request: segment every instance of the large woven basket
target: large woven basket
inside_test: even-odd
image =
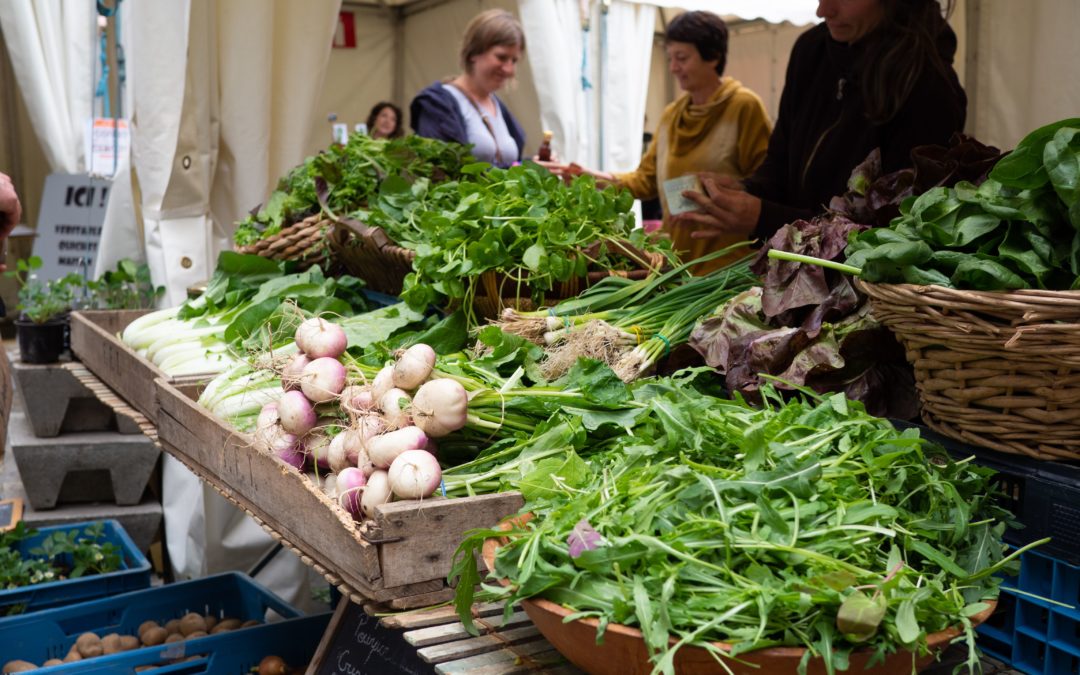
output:
[[[295,223],[285,226],[277,233],[247,246],[235,248],[238,253],[257,255],[276,260],[290,260],[298,262],[303,269],[319,264],[325,271],[329,258],[329,249],[326,245],[326,236],[332,224],[321,214],[315,214]]]
[[[898,336],[913,367],[923,408],[922,417],[931,428],[950,437],[1003,452],[1021,454],[1045,460],[1080,460],[1080,291],[1019,290],[1010,292],[965,291],[935,286],[874,284],[859,281],[857,286],[869,296],[875,316]]]
[[[416,255],[414,251],[399,246],[389,238],[381,228],[367,226],[354,220],[336,223],[329,234],[329,243],[335,258],[349,274],[363,279],[371,290],[395,296],[401,293],[405,276],[412,272],[412,262]]]

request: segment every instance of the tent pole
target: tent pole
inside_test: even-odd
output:
[[[405,99],[405,17],[403,6],[393,8],[393,67],[392,100],[399,108],[404,109],[407,103]]]
[[[5,91],[3,108],[0,112],[0,120],[3,120],[7,138],[3,146],[7,156],[4,169],[9,175],[13,183],[21,190],[26,190],[23,178],[22,155],[18,129],[18,107],[17,103],[18,87],[14,74],[7,47],[1,32],[0,35],[0,49],[2,53],[0,57],[0,91]]]
[[[965,56],[965,78],[964,87],[967,97],[967,108],[966,133],[976,136],[979,129],[978,99],[979,93],[979,48],[981,28],[981,22],[982,0],[962,0],[965,5],[965,37],[966,43]]]

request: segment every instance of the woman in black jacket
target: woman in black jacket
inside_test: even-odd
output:
[[[954,132],[963,131],[967,100],[953,66],[957,38],[942,16],[942,7],[937,0],[820,0],[817,15],[826,20],[799,37],[791,53],[777,121],[763,165],[741,184],[719,176],[702,176],[706,194],[688,192],[684,195],[698,203],[703,211],[679,217],[711,229],[698,235],[713,236],[719,233],[739,233],[764,241],[785,223],[822,213],[832,196],[845,192],[848,175],[874,148],[881,148],[883,172],[891,172],[910,165],[910,149],[923,144],[946,144]],[[951,9],[952,0],[945,0],[947,10]]]

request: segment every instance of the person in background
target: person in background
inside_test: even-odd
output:
[[[472,145],[472,154],[478,159],[504,168],[520,160],[525,141],[524,130],[495,93],[514,77],[517,64],[525,48],[525,34],[518,20],[506,10],[492,9],[479,14],[471,20],[466,29],[459,56],[462,73],[446,81],[433,83],[418,94],[410,104],[411,127],[420,136]]]
[[[728,49],[728,28],[719,16],[709,11],[690,11],[677,16],[669,24],[664,38],[669,70],[685,93],[665,108],[650,146],[635,171],[619,174],[592,171],[569,165],[545,165],[554,172],[566,175],[583,171],[595,176],[600,183],[611,183],[627,188],[636,198],[646,200],[658,196],[663,210],[665,228],[670,234],[674,249],[684,261],[745,239],[739,236],[697,239],[692,236],[697,224],[673,218],[669,190],[664,189],[665,181],[708,171],[739,181],[752,174],[764,160],[772,126],[761,99],[737,80],[724,74]],[[731,261],[743,252],[695,267],[696,274],[706,273]]]
[[[786,223],[823,213],[832,196],[843,193],[850,173],[875,148],[880,148],[883,173],[909,167],[912,148],[928,144],[946,145],[954,132],[963,131],[967,100],[952,64],[957,48],[957,38],[943,17],[943,6],[936,0],[819,0],[817,14],[825,22],[803,33],[794,45],[789,62],[777,122],[763,165],[742,183],[725,176],[701,176],[705,193],[685,192],[684,196],[698,204],[704,212],[684,214],[680,220],[703,228],[698,237],[746,236],[764,241]],[[945,0],[944,14],[952,10],[952,0]]]
[[[22,212],[20,202],[10,177],[0,172],[0,272],[6,270],[6,241],[8,236],[21,219]]]
[[[399,138],[404,135],[402,115],[402,111],[392,103],[383,101],[376,104],[370,112],[366,123],[369,135],[373,138]]]

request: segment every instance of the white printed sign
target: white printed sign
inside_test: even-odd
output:
[[[47,176],[43,193],[33,253],[42,259],[42,266],[36,273],[41,280],[57,280],[73,270],[82,274],[87,270],[92,271],[100,240],[111,181],[79,174],[65,174],[58,173]]]
[[[116,120],[109,118],[94,118],[88,121],[86,137],[86,154],[88,165],[88,172],[92,175],[102,176],[112,178],[115,174],[120,158],[128,156],[130,145],[130,132],[127,120],[123,119]]]

